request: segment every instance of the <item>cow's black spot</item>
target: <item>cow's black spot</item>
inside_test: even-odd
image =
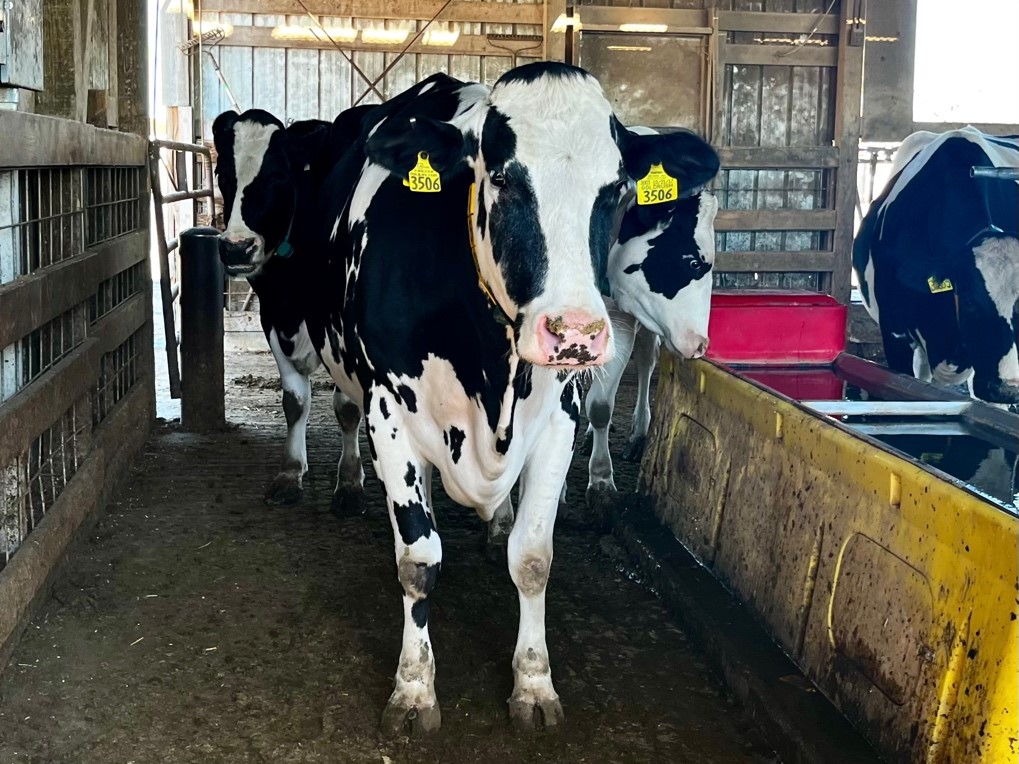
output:
[[[602,429],[610,425],[612,409],[610,403],[598,401],[591,403],[589,418],[592,426],[598,429]],[[566,394],[564,387],[564,397]]]
[[[511,161],[503,169],[508,179],[506,187],[501,189],[498,200],[492,205],[490,227],[493,255],[504,277],[508,294],[516,305],[526,305],[543,291],[548,269],[548,257],[547,246],[538,214],[538,204],[534,192],[530,175],[524,165]]]
[[[576,425],[579,425],[581,418],[579,400],[580,397],[577,388],[577,384],[576,380],[571,380],[564,388],[561,394],[560,403],[563,411],[569,415]],[[592,424],[594,424],[594,415],[592,411]],[[606,410],[609,407],[605,405]]]
[[[610,292],[607,275],[607,264],[612,228],[619,200],[619,191],[617,185],[611,184],[602,187],[597,194],[592,210],[589,228],[589,245],[595,277],[601,292],[606,296]]]
[[[406,385],[402,384],[398,386],[398,392],[405,406],[409,412],[414,413],[417,411],[417,404],[416,395],[412,389]]]
[[[415,602],[411,607],[411,615],[412,619],[417,627],[422,629],[426,627],[428,618],[429,608],[428,598],[424,598]]]
[[[367,433],[367,440],[371,457],[374,461],[378,461],[378,453],[375,444],[373,435],[375,431],[374,426],[370,426]]]
[[[506,430],[505,435],[502,439],[497,440],[495,447],[498,454],[505,455],[510,447],[513,435],[513,421],[511,420],[509,425]]]
[[[450,451],[454,464],[458,463],[461,457],[461,448],[465,438],[465,432],[455,426],[450,428],[449,433],[449,444]]]
[[[417,479],[415,467],[412,463],[408,462],[407,469],[405,476],[405,480],[408,487],[412,487]]]
[[[277,340],[282,352],[288,357],[292,355],[295,349],[295,344],[292,339],[285,336],[281,333],[277,333]]]
[[[486,231],[487,216],[488,214],[485,202],[485,181],[482,180],[478,190],[477,209],[476,213],[477,219],[477,228],[479,237],[484,238]]]
[[[388,405],[384,397],[380,398],[379,407],[381,413],[384,419],[388,419],[390,415],[388,408]]]
[[[393,511],[401,538],[405,544],[410,545],[421,538],[428,538],[433,530],[434,526],[423,505],[419,502],[412,502],[406,505],[393,504]]]
[[[301,416],[304,408],[294,392],[288,390],[284,390],[283,395],[283,407],[288,427],[294,426]]]
[[[526,365],[519,368],[518,369],[515,379],[515,395],[516,401],[527,399],[531,394],[533,390],[532,371],[532,366]]]

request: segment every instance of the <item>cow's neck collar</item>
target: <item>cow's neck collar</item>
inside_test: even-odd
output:
[[[513,324],[512,320],[496,299],[482,274],[479,261],[475,236],[475,210],[476,198],[475,191],[476,185],[472,182],[469,187],[467,219],[470,247],[478,280],[478,284],[490,307],[493,316],[497,322],[504,326],[512,328]]]

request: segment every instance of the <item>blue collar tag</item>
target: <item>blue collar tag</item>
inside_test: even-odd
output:
[[[282,258],[286,258],[292,255],[294,250],[288,239],[284,239],[276,249],[276,255]]]

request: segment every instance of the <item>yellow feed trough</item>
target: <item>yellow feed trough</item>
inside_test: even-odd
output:
[[[655,412],[642,469],[642,489],[652,497],[658,516],[687,547],[764,622],[776,642],[885,756],[894,761],[1002,764],[1019,760],[1019,622],[1017,616],[1019,573],[1019,518],[977,493],[796,402],[757,385],[709,361],[677,362],[664,353]]]

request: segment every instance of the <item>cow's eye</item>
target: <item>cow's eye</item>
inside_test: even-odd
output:
[[[701,270],[703,264],[698,260],[695,259],[690,262],[690,266],[693,271],[697,272]]]
[[[497,187],[504,187],[506,184],[506,177],[504,173],[500,171],[492,171],[490,174],[490,179],[492,184]]]

